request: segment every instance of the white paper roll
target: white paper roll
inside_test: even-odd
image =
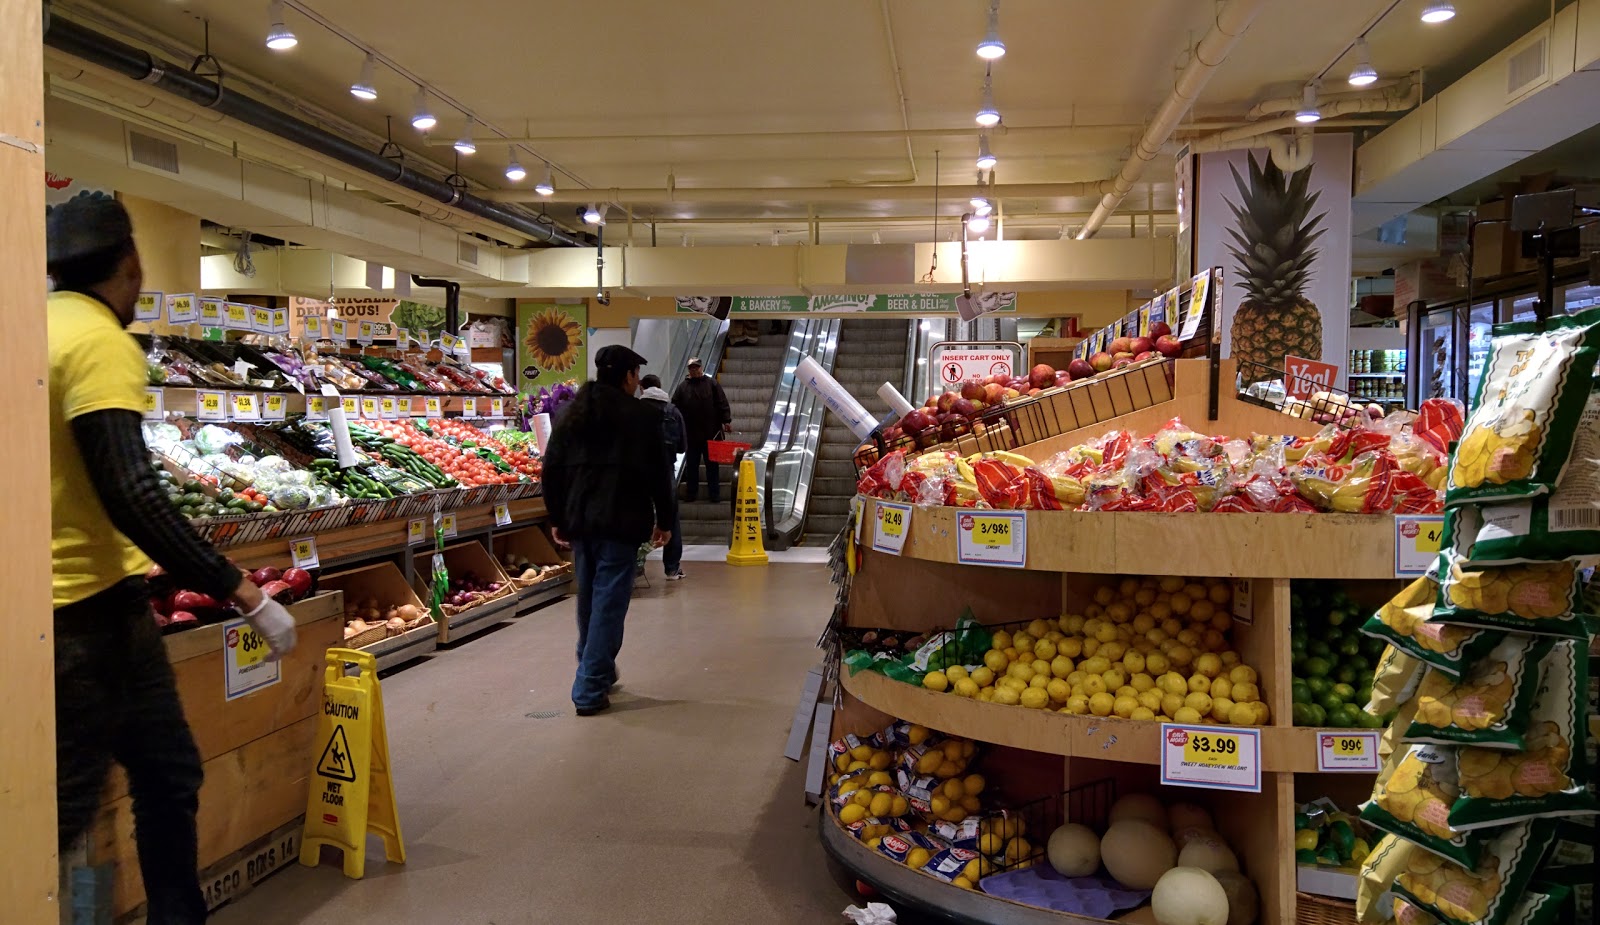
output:
[[[328,400],[327,408],[330,428],[334,438],[337,458],[340,468],[347,468],[357,465],[360,461],[351,440],[340,394],[333,386],[325,384],[322,388],[322,393]]]
[[[891,383],[886,381],[877,391],[878,396],[894,411],[897,417],[902,417],[915,409],[908,401]]]
[[[811,357],[803,357],[795,370],[801,382],[822,398],[827,408],[835,413],[852,431],[858,439],[865,440],[870,436],[877,423],[857,400]]]
[[[532,418],[531,423],[538,451],[542,456],[545,452],[548,440],[552,429],[550,413],[537,413]]]

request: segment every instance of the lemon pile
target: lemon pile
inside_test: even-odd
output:
[[[1262,699],[1258,673],[1230,647],[1232,588],[1226,579],[1169,577],[1124,578],[1098,587],[1083,612],[1032,621],[1024,630],[995,632],[980,667],[954,666],[926,673],[922,682],[927,689],[994,703],[1070,714],[1129,719],[1240,725],[1266,725],[1271,713]]]

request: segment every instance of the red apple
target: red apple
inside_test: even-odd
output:
[[[1034,366],[1030,371],[1028,379],[1031,387],[1038,388],[1043,388],[1054,382],[1055,370],[1050,365],[1041,363]]]
[[[923,407],[930,408],[936,408],[939,397],[938,395],[930,395],[926,400]]]
[[[1169,325],[1164,322],[1159,321],[1150,323],[1150,338],[1157,339],[1171,334],[1171,329]]]
[[[301,568],[292,568],[284,572],[282,580],[291,588],[293,599],[297,600],[311,594],[313,579],[310,572]]]
[[[1181,355],[1183,351],[1182,343],[1175,337],[1168,334],[1156,338],[1155,349],[1164,356],[1170,358],[1175,358]]]
[[[993,384],[1004,385],[1012,378],[1008,374],[998,373],[990,376],[983,381],[985,385]]]
[[[1125,337],[1119,337],[1112,340],[1108,348],[1109,352],[1114,355],[1122,353],[1132,353],[1132,339]]]
[[[1002,403],[1005,397],[1007,387],[1002,383],[997,383],[991,382],[985,386],[985,403],[989,405],[996,405]]]
[[[1090,361],[1080,358],[1075,358],[1069,365],[1067,371],[1072,380],[1084,379],[1093,376],[1097,370]]]
[[[1132,339],[1132,344],[1129,351],[1136,355],[1154,350],[1154,344],[1152,339],[1147,337],[1137,337]]]
[[[952,406],[952,414],[964,417],[969,417],[975,415],[979,409],[977,403],[970,399],[963,397],[955,401]]]
[[[1131,362],[1134,356],[1131,352],[1124,351],[1113,353],[1113,358],[1114,362],[1126,359]]]
[[[1121,355],[1115,362],[1113,368],[1116,369],[1121,369],[1132,365],[1133,361],[1132,357],[1127,355]]]
[[[938,412],[942,414],[949,413],[951,407],[956,400],[961,397],[960,393],[955,391],[947,391],[939,397],[936,406]]]
[[[901,419],[900,426],[905,432],[914,435],[922,431],[932,423],[928,414],[920,410],[913,410]]]
[[[960,397],[973,401],[981,401],[985,394],[985,388],[986,384],[983,380],[974,379],[966,381],[962,384],[960,392]]]
[[[1115,361],[1112,355],[1107,352],[1102,351],[1094,354],[1089,358],[1088,362],[1094,372],[1098,373],[1111,369]]]
[[[1143,351],[1135,355],[1134,362],[1141,362],[1159,356],[1156,352],[1148,350],[1147,351]]]

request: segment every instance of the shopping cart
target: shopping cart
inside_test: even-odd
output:
[[[751,444],[742,442],[721,440],[712,440],[707,442],[707,457],[710,462],[718,464],[734,464],[740,453],[747,451],[751,448]]]

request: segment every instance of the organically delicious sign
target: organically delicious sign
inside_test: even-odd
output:
[[[676,307],[677,313],[699,313],[724,318],[731,314],[836,314],[873,313],[952,314],[957,312],[956,293],[917,293],[903,294],[743,297],[678,297]],[[996,293],[983,296],[994,305],[985,304],[985,312],[1016,312],[1016,296],[1014,292]]]

